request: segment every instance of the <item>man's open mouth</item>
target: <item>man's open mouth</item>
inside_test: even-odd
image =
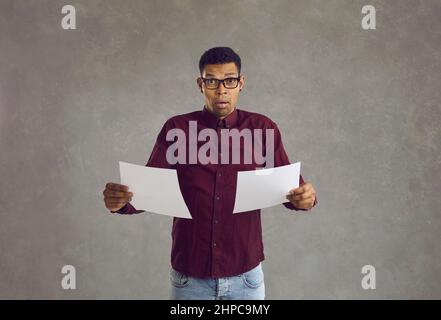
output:
[[[217,106],[224,107],[228,105],[228,102],[224,101],[217,101],[219,102],[215,102],[215,103]]]

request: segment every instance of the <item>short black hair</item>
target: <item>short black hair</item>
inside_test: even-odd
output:
[[[199,61],[199,68],[201,76],[205,65],[210,64],[222,64],[227,63],[234,62],[238,70],[239,76],[241,71],[241,59],[237,53],[229,47],[214,47],[204,52]]]

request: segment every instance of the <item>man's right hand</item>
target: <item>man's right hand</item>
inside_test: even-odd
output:
[[[128,186],[123,185],[115,183],[111,182],[107,183],[104,191],[103,191],[105,207],[111,211],[116,211],[120,209],[126,205],[126,204],[132,200],[133,194],[134,193],[130,192]]]

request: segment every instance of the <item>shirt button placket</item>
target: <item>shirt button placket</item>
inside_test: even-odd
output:
[[[222,190],[222,178],[221,166],[218,165],[218,168],[216,172],[215,185],[214,201],[212,221],[213,225],[212,230],[212,246],[213,250],[212,257],[212,272],[217,274],[217,267],[218,263],[217,262],[221,257],[219,256],[220,252],[218,248],[219,242],[218,244],[217,234],[219,226],[219,218],[221,206],[221,197],[220,190]]]
[[[222,204],[221,199],[222,199],[221,194],[223,187],[224,176],[221,163],[222,163],[222,159],[221,146],[218,150],[218,162],[215,180],[214,200],[212,221],[213,225],[212,230],[212,246],[213,250],[212,257],[212,273],[217,273],[217,262],[221,257],[221,253],[218,248],[219,244],[217,237],[217,230],[222,227],[219,225],[219,221]],[[217,133],[220,141],[220,132],[222,124],[217,127]]]

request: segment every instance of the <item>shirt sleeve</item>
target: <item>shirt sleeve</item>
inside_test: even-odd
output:
[[[284,148],[280,131],[277,126],[273,121],[272,123],[274,131],[274,167],[284,166],[290,164],[290,162],[286,152]],[[291,210],[300,211],[306,211],[309,209],[301,209],[294,206],[291,202],[288,201],[282,204],[287,208]],[[299,186],[305,183],[304,179],[300,174],[299,182]],[[315,201],[313,207],[318,203],[317,197],[316,195]]]
[[[166,136],[169,129],[172,129],[171,121],[169,119],[163,126],[159,134],[158,135],[150,156],[145,166],[152,167],[160,168],[175,169],[175,165],[170,165],[167,160],[166,155],[167,149],[170,143],[173,143],[166,140]],[[117,211],[111,211],[112,213],[125,214],[135,214],[145,212],[144,210],[138,210],[130,203],[128,203]]]

